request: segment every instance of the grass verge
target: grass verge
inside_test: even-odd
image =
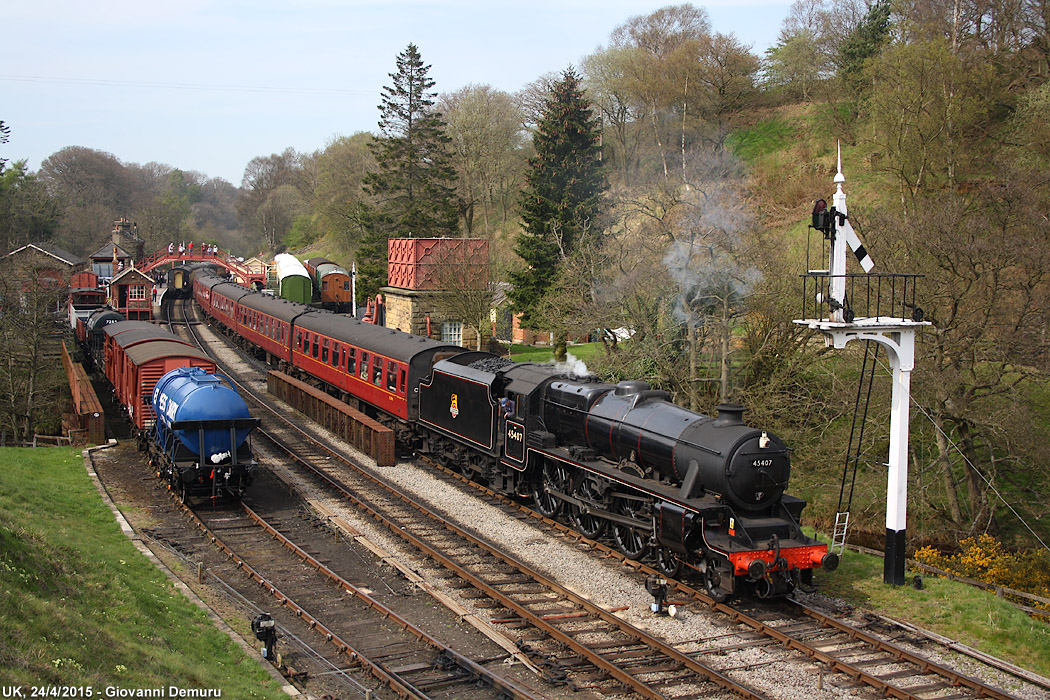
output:
[[[224,697],[269,699],[286,697],[255,660],[249,659],[227,636],[213,627],[200,609],[186,600],[122,533],[85,472],[80,449],[56,448],[28,449],[0,448],[0,610],[0,686],[62,685],[93,688],[97,696],[110,686],[131,689],[167,688],[221,689]]]
[[[820,591],[854,604],[941,634],[1044,676],[1050,677],[1050,625],[1031,617],[989,592],[962,583],[923,575],[923,588],[919,590],[910,585],[898,587],[883,583],[883,558],[847,550],[838,569],[834,573],[819,572],[816,578]],[[909,571],[907,580],[912,581],[915,574]]]
[[[553,348],[546,346],[529,346],[516,344],[510,346],[510,358],[517,362],[552,362],[554,358]],[[567,353],[581,361],[586,362],[603,354],[604,349],[601,343],[586,343],[582,344],[568,345]]]

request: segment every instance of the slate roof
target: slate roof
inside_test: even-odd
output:
[[[42,243],[31,243],[20,247],[7,254],[7,258],[30,248],[38,250],[70,266],[74,266],[86,264],[86,260],[53,245]]]

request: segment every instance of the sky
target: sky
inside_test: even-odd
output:
[[[9,142],[0,146],[0,159],[23,160],[34,172],[48,156],[70,145],[108,152],[124,163],[157,163],[221,178],[239,186],[248,161],[292,148],[309,154],[335,139],[361,131],[378,132],[380,93],[396,69],[396,57],[411,43],[416,44],[439,94],[475,84],[515,92],[548,72],[560,72],[607,44],[613,30],[633,16],[645,15],[677,0],[487,0],[295,0],[189,0],[151,2],[140,0],[9,0],[2,12],[5,26],[0,79],[0,118],[10,129]],[[735,36],[760,56],[775,42],[791,0],[718,0],[694,5],[706,8],[714,31]]]

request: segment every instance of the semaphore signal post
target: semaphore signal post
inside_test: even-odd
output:
[[[886,350],[892,375],[891,418],[889,441],[884,582],[895,585],[905,584],[905,564],[910,392],[910,375],[914,366],[915,334],[921,328],[928,325],[915,299],[918,275],[898,274],[871,274],[874,264],[849,221],[843,184],[840,150],[832,208],[828,208],[825,199],[818,200],[814,209],[812,227],[822,233],[829,246],[829,269],[809,270],[804,276],[803,318],[793,322],[821,332],[828,347],[844,348],[849,341],[857,340],[874,341]],[[847,273],[847,246],[851,248],[864,273]],[[845,539],[846,519],[840,524],[837,518],[835,537]]]

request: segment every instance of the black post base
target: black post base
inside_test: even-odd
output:
[[[895,531],[887,528],[886,533],[884,568],[884,583],[900,586],[905,584],[905,562],[906,530]]]

